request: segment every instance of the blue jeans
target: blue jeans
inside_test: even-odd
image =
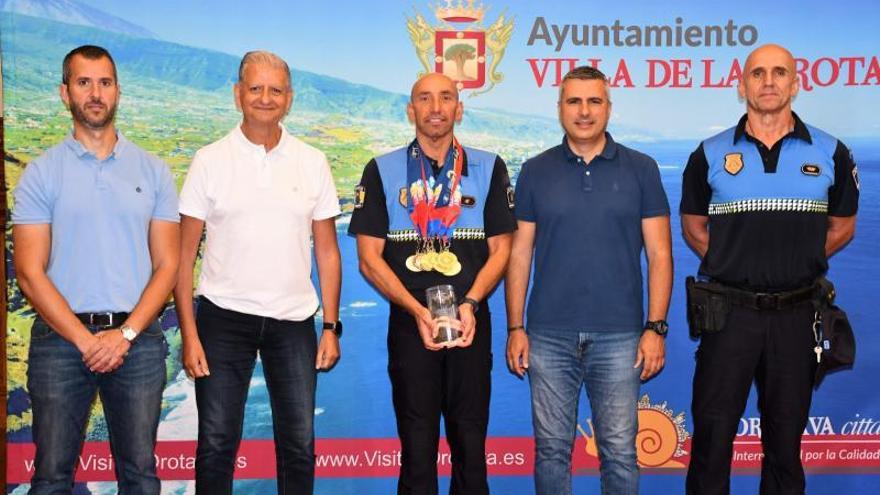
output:
[[[528,373],[532,399],[534,433],[536,446],[535,481],[537,495],[571,495],[571,457],[578,419],[578,404],[581,387],[585,384],[592,414],[592,422],[599,452],[602,494],[611,495],[638,494],[639,479],[635,443],[637,428],[637,405],[641,369],[633,367],[641,334],[637,332],[558,332],[530,329],[528,335],[530,344]]]
[[[118,486],[118,493],[122,495],[159,495],[161,483],[156,475],[154,450],[166,374],[165,359],[169,350],[158,321],[142,332],[134,342],[122,366],[113,372],[104,374],[93,373],[84,364],[80,353],[75,346],[57,334],[42,319],[37,318],[31,330],[28,376],[28,384],[33,416],[33,438],[36,445],[35,472],[31,482],[30,495],[72,494],[75,470],[85,433],[90,409],[97,391],[102,400]]]
[[[313,317],[303,321],[284,321],[236,312],[222,308],[201,296],[197,313],[198,334],[205,352],[210,375],[196,380],[196,397],[199,419],[196,461],[196,494],[201,495],[216,495],[231,494],[236,455],[241,441],[246,399],[258,351],[261,358],[272,410],[277,472],[277,491],[279,495],[313,493],[315,460],[313,423],[317,374],[315,368],[317,342]]]

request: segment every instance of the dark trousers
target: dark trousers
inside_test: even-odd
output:
[[[491,332],[488,306],[484,304],[477,313],[476,331],[472,346],[431,352],[424,348],[414,319],[408,314],[396,308],[392,308],[388,332],[389,370],[393,392],[393,400],[402,451],[402,462],[397,494],[402,495],[434,495],[438,494],[437,475],[437,459],[441,413],[445,421],[446,436],[450,447],[452,460],[452,476],[450,493],[457,495],[488,494],[485,448],[489,410],[491,359]]]
[[[210,375],[196,380],[196,397],[199,419],[196,461],[196,493],[200,495],[218,495],[231,494],[235,461],[242,434],[245,404],[256,357],[259,351],[271,404],[276,454],[278,494],[313,494],[315,461],[313,424],[316,380],[315,364],[317,345],[313,317],[303,321],[285,321],[245,314],[220,308],[202,296],[199,301],[197,316],[198,333],[205,352]]]
[[[697,361],[693,385],[692,411],[694,420],[692,455],[687,476],[686,491],[689,495],[729,494],[730,488],[730,468],[734,441],[753,379],[757,387],[764,456],[762,463],[760,490],[761,495],[804,494],[805,478],[800,459],[801,437],[808,419],[816,361],[814,336],[812,332],[813,310],[810,302],[784,310],[758,310],[736,307],[732,308],[724,329],[719,333],[703,335],[697,353]]]

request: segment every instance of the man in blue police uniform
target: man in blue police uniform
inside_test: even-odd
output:
[[[73,133],[28,165],[15,191],[13,239],[16,274],[20,288],[38,314],[31,331],[27,381],[33,413],[33,438],[37,448],[30,495],[72,493],[75,469],[92,403],[97,391],[102,399],[119,490],[124,495],[160,494],[160,485],[153,456],[165,379],[167,346],[157,318],[176,280],[179,237],[176,190],[168,166],[124,138],[113,126],[120,91],[114,61],[105,49],[87,45],[74,49],[63,60],[60,93],[73,118]]]
[[[737,125],[702,142],[691,156],[684,172],[680,211],[685,239],[702,259],[699,274],[723,285],[730,307],[726,315],[715,315],[725,324],[711,333],[704,331],[699,345],[693,388],[694,432],[686,493],[704,495],[729,493],[732,444],[754,379],[757,386],[764,454],[760,490],[762,494],[804,494],[805,478],[799,455],[801,435],[807,423],[817,358],[812,324],[815,318],[812,300],[814,282],[828,270],[827,258],[853,237],[858,198],[858,171],[847,148],[839,140],[801,121],[791,110],[791,102],[799,88],[794,59],[784,47],[768,44],[757,49],[748,56],[738,89],[747,111]]]
[[[416,139],[410,145],[369,161],[355,192],[356,202],[348,233],[356,235],[361,272],[390,302],[388,338],[389,368],[402,455],[398,494],[437,494],[437,456],[440,415],[444,415],[447,438],[452,454],[451,494],[487,494],[485,446],[489,408],[491,357],[490,313],[486,299],[501,277],[507,263],[514,222],[512,214],[512,195],[505,163],[494,154],[461,146],[453,135],[454,124],[461,120],[463,108],[454,82],[442,74],[429,74],[416,81],[406,111],[416,130]],[[449,345],[435,345],[433,337],[437,329],[426,304],[425,289],[442,284],[452,284],[459,299],[461,337]]]
[[[672,284],[672,266],[669,208],[657,165],[652,158],[615,142],[606,130],[612,109],[606,75],[591,66],[572,69],[563,79],[558,103],[559,119],[565,133],[562,143],[525,162],[517,179],[515,215],[518,223],[505,284],[507,297],[508,329],[507,359],[509,368],[520,377],[528,370],[531,391],[536,448],[535,483],[538,495],[571,494],[571,461],[581,387],[586,386],[599,453],[602,494],[638,494],[639,480],[635,446],[639,383],[659,373],[665,362],[666,317]],[[644,321],[641,253],[644,248],[648,264],[648,319]],[[533,254],[535,261],[533,287],[529,298],[527,323],[523,316]]]

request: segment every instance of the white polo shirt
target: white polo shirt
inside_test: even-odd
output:
[[[268,153],[263,146],[249,142],[238,126],[223,138],[201,149],[195,154],[180,196],[180,213],[205,221],[207,233],[197,293],[205,296],[220,307],[243,313],[286,320],[303,320],[314,314],[320,304],[311,279],[311,222],[337,216],[341,212],[329,165],[324,153],[290,135],[283,126],[279,144]]]

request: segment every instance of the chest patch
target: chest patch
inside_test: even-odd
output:
[[[743,160],[742,153],[730,153],[725,155],[725,159],[724,170],[731,175],[736,175],[744,168],[744,164]]]
[[[819,165],[806,163],[801,166],[801,171],[804,175],[813,176],[817,176],[821,173],[821,168]]]
[[[398,202],[405,208],[409,207],[408,206],[408,195],[407,188],[405,187],[401,187],[399,191]]]

